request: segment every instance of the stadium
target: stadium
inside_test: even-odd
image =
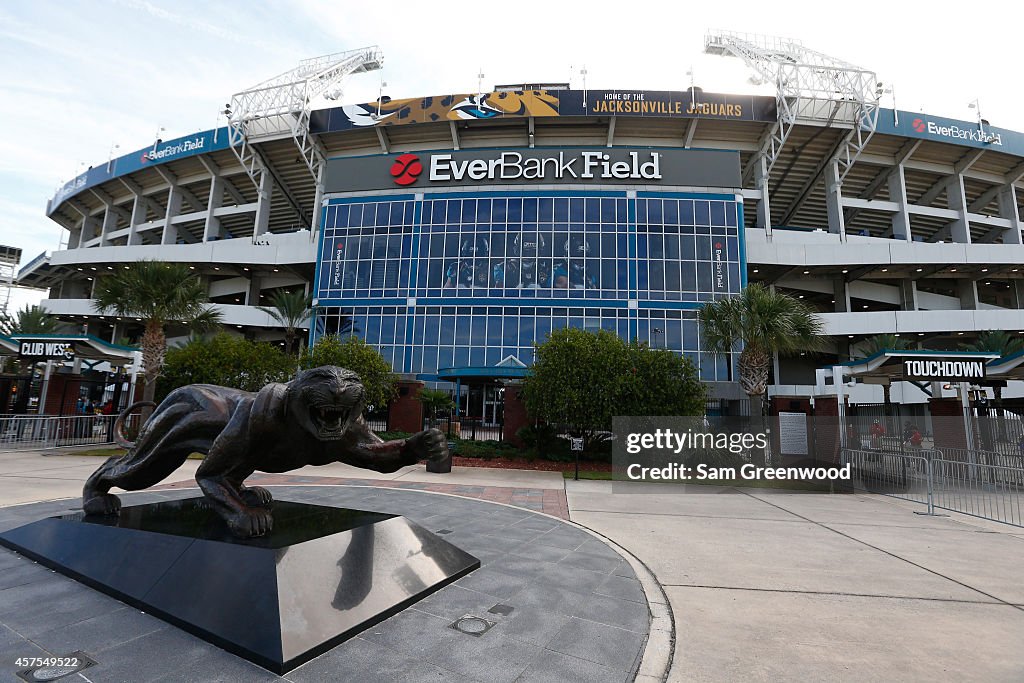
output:
[[[97,276],[143,258],[188,263],[201,275],[229,330],[260,340],[280,341],[284,332],[259,306],[280,288],[313,293],[310,342],[327,333],[356,334],[375,346],[405,380],[457,384],[466,397],[465,411],[485,422],[500,422],[505,382],[524,376],[533,358],[533,345],[558,328],[605,329],[692,357],[717,401],[742,399],[732,359],[704,351],[695,314],[701,305],[759,282],[802,299],[822,314],[830,340],[823,352],[774,359],[772,395],[797,398],[833,391],[824,370],[862,356],[862,343],[876,334],[900,335],[915,348],[955,352],[985,330],[1024,332],[1024,249],[1021,220],[1024,134],[989,125],[879,107],[882,88],[874,73],[788,41],[721,32],[707,36],[706,52],[741,58],[761,81],[777,84],[776,96],[713,93],[694,86],[679,91],[575,90],[559,83],[520,83],[476,93],[437,93],[345,105],[336,103],[343,78],[380,68],[382,57],[375,47],[320,57],[234,96],[224,112],[228,126],[154,144],[96,165],[60,189],[45,208],[48,216],[68,231],[68,248],[40,255],[19,270],[19,285],[50,289],[44,307],[85,334],[110,342],[139,338],[141,323],[97,315],[89,297]],[[893,381],[891,400],[908,405],[956,395],[957,386]],[[856,403],[881,403],[883,387],[860,382],[843,390]],[[1007,402],[1023,395],[1020,381],[1009,380],[1001,394]]]

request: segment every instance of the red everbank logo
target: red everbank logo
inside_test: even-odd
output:
[[[954,122],[947,125],[941,125],[931,120],[925,120],[921,118],[915,118],[911,125],[915,132],[956,139],[993,145],[1002,146],[1001,133],[997,133],[984,129],[980,122],[977,127],[972,126],[964,128]]]
[[[394,178],[395,183],[402,186],[406,186],[414,183],[423,172],[423,168],[422,164],[417,156],[413,154],[405,153],[396,158],[390,169],[390,173]]]

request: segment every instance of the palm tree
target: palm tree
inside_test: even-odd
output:
[[[737,296],[706,303],[698,312],[705,349],[717,353],[729,353],[742,343],[738,364],[740,385],[751,400],[751,414],[755,421],[753,429],[760,430],[763,418],[768,380],[773,354],[778,353],[786,354],[819,348],[823,340],[823,323],[813,310],[796,298],[772,291],[759,283],[751,283]]]
[[[308,324],[309,316],[312,303],[312,295],[297,291],[277,290],[270,298],[270,306],[257,306],[257,308],[271,315],[279,324],[285,328],[285,349],[287,354],[292,354],[298,336],[297,330],[301,325]]]
[[[976,342],[968,344],[960,344],[961,350],[999,353],[1003,358],[1024,350],[1024,338],[1002,330],[979,331]]]
[[[142,318],[145,328],[141,341],[144,371],[144,400],[152,401],[155,395],[156,381],[162,368],[167,347],[166,326],[172,322],[183,322],[192,329],[209,329],[218,325],[221,319],[220,312],[209,307],[205,286],[188,265],[167,263],[151,260],[141,260],[123,270],[102,278],[96,284],[93,306],[99,313]]]
[[[960,344],[961,350],[999,353],[1002,358],[1024,351],[1024,339],[1006,331],[998,330],[979,331],[976,342],[968,344]],[[1002,387],[996,383],[993,387],[996,411],[1001,423],[1005,413],[1002,408]],[[1003,436],[1002,424],[1000,424],[1000,437]]]
[[[26,304],[24,308],[16,312],[14,316],[6,314],[0,314],[0,334],[8,335],[21,334],[52,334],[57,331],[58,323],[42,306]]]
[[[878,334],[865,339],[860,346],[860,357],[867,358],[883,351],[902,350],[908,350],[912,345],[910,341],[894,334]]]
[[[878,334],[865,339],[860,346],[859,357],[868,358],[884,351],[897,351],[910,349],[912,345],[910,341],[894,334]],[[882,385],[883,389],[884,409],[887,416],[891,413],[891,385],[887,383]]]

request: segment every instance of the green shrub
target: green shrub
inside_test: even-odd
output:
[[[703,415],[706,392],[696,368],[688,359],[668,350],[650,348],[647,344],[636,341],[628,342],[607,331],[591,332],[573,328],[552,331],[544,343],[536,345],[536,359],[523,384],[523,395],[529,414],[551,424],[562,425],[584,440],[584,450],[589,453],[596,444],[607,440],[612,427],[612,418],[616,415]],[[537,443],[538,450],[543,454],[545,448]]]
[[[382,440],[387,441],[404,439],[412,436],[413,433],[401,431],[387,431],[383,432],[377,432],[377,436],[381,438]]]
[[[263,342],[251,341],[244,338],[223,333],[208,339],[194,339],[183,345],[167,350],[161,377],[158,381],[156,399],[161,401],[171,390],[185,385],[201,383],[225,386],[253,392],[258,391],[268,383],[289,381],[295,370],[295,360],[289,357],[275,345]]]

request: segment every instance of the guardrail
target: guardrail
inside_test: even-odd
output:
[[[117,415],[39,416],[16,415],[0,417],[0,450],[31,450],[70,446],[113,443],[113,427]],[[137,426],[139,416],[135,414],[127,416],[125,423],[126,433],[131,434]]]
[[[926,505],[930,513],[933,507],[930,459],[936,455],[934,451],[921,451],[910,453],[863,449],[844,449],[842,453],[842,464],[850,463],[853,477],[861,482],[864,488],[872,492],[899,498]]]
[[[925,505],[928,514],[935,514],[936,509],[947,510],[1024,528],[1024,465],[1018,457],[995,452],[963,449],[934,449],[900,453],[875,450],[843,449],[842,464],[850,463],[854,477],[865,490]]]

